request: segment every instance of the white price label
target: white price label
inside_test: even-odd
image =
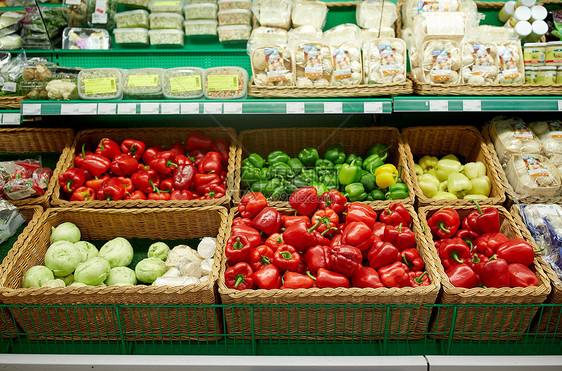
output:
[[[80,103],[79,106],[79,114],[88,115],[95,115],[97,112],[97,104],[95,103]]]
[[[148,115],[159,114],[160,112],[160,104],[158,103],[141,103],[140,106],[140,113],[144,115]]]
[[[242,103],[224,103],[223,106],[224,114],[242,114],[243,109],[242,108]]]
[[[448,111],[448,100],[431,100],[430,99],[429,104],[430,111]]]
[[[117,113],[121,115],[121,114],[128,115],[132,115],[136,114],[136,103],[119,103],[117,109]]]
[[[381,102],[364,102],[364,113],[383,113],[383,103]]]
[[[80,5],[81,1],[82,0],[67,0],[64,2],[68,5]]]
[[[21,120],[21,118],[20,114],[16,113],[6,113],[2,115],[2,123],[6,125],[19,125]]]
[[[290,102],[286,104],[286,112],[290,114],[304,114],[305,112],[305,103],[303,102]]]
[[[103,115],[115,115],[117,107],[116,103],[99,103],[98,106],[98,114]]]
[[[343,112],[343,106],[342,102],[325,102],[324,105],[324,113],[333,114],[338,114]]]
[[[62,115],[75,115],[79,113],[79,108],[80,104],[61,104],[60,109],[61,116]]]
[[[180,104],[178,103],[161,103],[160,108],[161,106],[161,114],[179,114],[180,112]]]
[[[558,100],[558,111],[562,111],[562,100]]]
[[[199,103],[181,103],[181,114],[199,114],[200,112],[200,108]]]
[[[23,115],[30,115],[28,116],[40,115],[41,113],[41,104],[25,104],[23,105],[22,106],[22,111]]]
[[[222,110],[223,104],[221,103],[204,103],[204,113],[207,114],[222,114]]]
[[[482,109],[481,101],[479,100],[463,100],[463,111],[473,112],[476,111],[481,111]]]

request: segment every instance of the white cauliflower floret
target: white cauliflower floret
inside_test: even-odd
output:
[[[67,79],[63,79],[61,80],[55,80],[51,81],[47,84],[46,89],[48,96],[49,100],[65,100],[76,99],[78,95],[77,92],[77,84]]]

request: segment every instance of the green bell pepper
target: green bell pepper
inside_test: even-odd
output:
[[[251,161],[250,162],[249,158],[247,158],[242,161],[242,167],[253,167],[253,168],[255,167]]]
[[[252,193],[253,192],[258,192],[266,194],[265,193],[265,189],[268,183],[268,180],[260,180],[256,182],[254,182],[251,186]]]
[[[355,165],[343,164],[341,169],[338,174],[338,180],[342,185],[346,185],[357,182],[362,178],[362,172],[361,168]]]
[[[448,187],[448,181],[442,181],[444,182],[440,182],[438,191],[447,191]]]
[[[442,157],[441,160],[446,159],[453,160],[459,162],[460,162],[459,158],[455,155],[453,154],[449,154],[447,155]]]
[[[301,171],[305,169],[304,164],[297,158],[291,158],[287,163],[287,164],[292,170],[295,174],[295,175],[300,174]]]
[[[265,161],[259,154],[255,153],[251,153],[248,157],[247,159],[253,166],[257,168],[261,168],[265,165]]]
[[[284,185],[285,191],[287,195],[287,198],[294,192],[299,188],[303,188],[301,187],[297,187],[295,183],[290,181],[285,181],[283,185]],[[307,184],[306,186],[308,186]]]
[[[292,184],[297,188],[301,188],[309,186],[313,181],[314,180],[310,180],[303,175],[301,174],[292,179]]]
[[[447,187],[449,192],[454,194],[458,192],[465,194],[469,192],[472,188],[472,184],[469,178],[467,178],[464,174],[458,173],[452,173],[448,175],[448,183]]]
[[[407,184],[403,183],[395,183],[388,187],[388,191],[385,196],[385,198],[391,200],[404,199],[409,197]]]
[[[320,196],[325,193],[329,191],[328,187],[325,184],[317,182],[313,182],[311,185],[316,188],[318,196]]]
[[[274,151],[269,154],[268,157],[268,162],[270,166],[273,164],[281,162],[283,163],[287,163],[290,158],[285,152],[281,151],[277,150],[279,151]]]
[[[375,154],[379,156],[383,162],[387,159],[389,154],[388,152],[389,150],[392,146],[386,146],[381,143],[377,143],[374,145],[367,151],[366,156],[369,157]]]
[[[275,190],[279,188],[283,188],[283,182],[281,178],[272,178],[272,179],[268,181],[263,192],[266,197],[268,197],[275,192]]]
[[[456,173],[460,173],[462,169],[462,164],[458,161],[450,159],[442,159],[437,162],[436,175],[439,181],[444,181],[448,179],[449,174]]]
[[[270,168],[265,168],[265,167],[261,169],[260,170],[260,180],[268,180],[272,178],[272,173],[270,170]]]
[[[242,187],[247,187],[251,185],[251,184],[260,180],[260,169],[253,167],[242,167],[241,172],[241,183]]]
[[[295,175],[293,171],[290,166],[285,163],[281,162],[278,162],[273,164],[270,168],[270,173],[271,173],[273,177],[279,177],[284,179],[287,178],[291,178]]]
[[[368,201],[387,200],[383,191],[379,189],[375,189],[369,193],[366,200]]]
[[[316,161],[315,165],[315,169],[318,175],[322,175],[328,172],[334,172],[335,168],[335,167],[334,163],[329,160],[325,159],[320,159]]]
[[[283,185],[281,185],[281,186],[277,188],[269,195],[268,199],[274,201],[279,201],[285,199],[287,199],[288,195],[287,194],[286,187]]]
[[[342,164],[345,162],[346,156],[343,150],[343,146],[340,144],[341,145],[332,146],[327,149],[324,155],[325,159],[330,161],[335,164]]]
[[[368,192],[368,193],[372,191],[376,188],[376,178],[374,175],[367,171],[363,171],[362,174],[360,181],[364,186],[366,192]]]
[[[438,158],[434,156],[426,156],[428,155],[424,156],[419,160],[419,164],[422,169],[424,173],[426,173],[432,169],[436,168],[438,160]]]
[[[319,157],[318,151],[313,147],[308,147],[304,149],[298,154],[298,159],[307,167],[314,167],[315,164]]]
[[[381,166],[384,165],[384,161],[379,155],[375,154],[373,154],[366,158],[363,162],[363,168],[373,174],[374,174],[376,169]]]
[[[336,173],[334,172],[330,172],[332,173],[327,173],[320,177],[320,182],[325,184],[329,189],[337,189],[338,187],[338,178]]]
[[[423,175],[424,172],[421,166],[417,164],[416,163],[414,167],[415,171],[417,177],[418,176]]]
[[[348,155],[345,161],[345,163],[357,165],[357,166],[362,167],[363,165],[363,161],[362,157],[358,156],[357,155],[352,153]]]
[[[308,182],[318,181],[318,175],[314,169],[304,169],[301,174],[306,178]]]
[[[366,192],[365,191],[364,186],[360,183],[350,183],[352,184],[347,184],[345,187],[345,195],[350,202],[362,201],[366,200],[368,196]]]

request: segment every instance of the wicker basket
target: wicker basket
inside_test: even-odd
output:
[[[67,154],[65,150],[71,146],[74,135],[72,129],[51,129],[29,128],[20,128],[16,129],[0,129],[0,153],[14,154],[14,159],[24,159],[16,154],[37,153],[61,153],[60,159],[58,160],[56,168],[52,169],[53,173],[44,195],[37,197],[14,201],[9,201],[16,206],[35,205],[40,205],[44,207],[49,207],[49,201],[55,187],[58,183],[57,181],[66,158]]]
[[[430,331],[438,334],[449,333],[453,334],[454,339],[483,340],[515,340],[524,334],[538,308],[519,308],[509,307],[513,304],[539,304],[544,302],[551,290],[549,280],[539,261],[535,259],[534,270],[539,280],[539,286],[512,288],[507,287],[499,288],[474,288],[470,289],[454,287],[448,280],[443,266],[439,260],[437,264],[438,274],[441,279],[442,291],[439,302],[443,304],[462,304],[467,306],[460,307],[453,312],[439,313],[438,320],[433,322]],[[523,237],[519,227],[506,209],[500,206],[490,206],[498,209],[500,216],[500,231],[510,239]],[[420,207],[418,211],[420,221],[430,248],[436,254],[432,236],[427,220],[436,212],[442,208],[438,206]],[[462,220],[476,208],[467,206],[452,206],[458,213]],[[502,306],[494,310],[470,307],[470,304],[497,304]]]
[[[402,142],[401,136],[397,129],[388,127],[356,128],[300,127],[297,131],[293,128],[248,130],[241,133],[239,138],[240,144],[237,170],[241,167],[242,159],[247,157],[251,153],[257,153],[264,156],[275,150],[282,150],[292,157],[296,157],[303,148],[311,146],[316,148],[321,156],[329,146],[341,143],[347,153],[355,153],[362,156],[372,145],[378,142],[387,145],[393,145],[389,151],[389,163],[403,166],[402,176],[403,180],[410,190],[410,197],[400,200],[364,202],[374,207],[380,207],[397,202],[408,204],[413,204],[414,200],[412,189],[413,184],[407,166],[407,148]],[[233,201],[236,205],[240,202],[241,194],[240,171],[236,172],[235,184],[237,188],[233,195]],[[268,205],[276,207],[291,207],[287,201],[270,201]]]
[[[488,149],[476,128],[469,126],[432,126],[430,127],[417,127],[404,129],[402,133],[404,142],[408,150],[409,156],[407,160],[408,168],[419,204],[439,206],[452,205],[468,205],[472,204],[470,200],[433,200],[424,195],[417,181],[414,169],[415,163],[414,156],[458,154],[464,157],[466,161],[481,161],[486,165],[487,173],[492,185],[491,193],[488,199],[478,200],[482,204],[501,204],[505,199],[504,189],[501,181],[494,169],[494,163]]]
[[[418,287],[365,289],[355,288],[338,288],[283,290],[238,290],[230,289],[225,285],[226,255],[222,256],[221,269],[218,282],[219,291],[223,305],[262,305],[275,304],[276,308],[262,307],[254,307],[252,312],[247,308],[232,308],[226,307],[224,311],[228,334],[247,337],[253,334],[259,339],[300,338],[320,339],[377,338],[385,337],[405,339],[422,338],[429,321],[429,309],[421,305],[435,303],[439,289],[436,263],[437,255],[427,248],[427,243],[422,236],[422,230],[412,205],[405,205],[412,216],[413,225],[412,229],[416,237],[416,244],[425,263],[431,282],[430,286]],[[393,304],[414,305],[416,307],[388,308],[376,307]],[[237,209],[231,209],[229,222],[239,215]],[[281,213],[288,214],[294,209],[279,209]],[[309,305],[319,305],[315,309]],[[375,211],[379,212],[384,208],[379,208]],[[298,307],[306,304],[310,307]]]
[[[3,109],[20,109],[21,103],[25,98],[25,96],[14,96],[10,97],[0,97],[0,108]]]
[[[38,338],[103,339],[118,339],[122,330],[132,340],[193,339],[210,340],[204,335],[221,333],[220,322],[213,310],[197,310],[190,308],[178,310],[170,305],[211,305],[217,303],[214,286],[220,267],[220,260],[228,219],[227,209],[217,206],[211,206],[195,209],[177,208],[114,210],[72,208],[47,210],[41,217],[33,230],[19,250],[10,252],[2,267],[2,276],[0,276],[1,298],[4,303],[37,306],[14,310],[14,316],[26,334]],[[116,237],[133,238],[144,238],[154,240],[177,240],[213,236],[217,236],[217,247],[213,272],[209,281],[195,285],[181,286],[111,286],[21,289],[22,277],[26,270],[35,265],[42,264],[49,242],[51,227],[63,222],[72,222],[80,228],[84,240],[112,239]],[[88,307],[58,307],[54,309],[43,305],[84,305]],[[157,319],[161,317],[170,319],[163,323]],[[151,305],[155,307],[135,307],[135,305]],[[98,307],[99,303],[107,306]]]
[[[231,142],[229,155],[226,196],[221,198],[206,200],[171,200],[167,201],[147,200],[123,200],[110,202],[98,200],[92,201],[69,201],[59,185],[54,188],[52,205],[60,207],[107,208],[135,208],[158,207],[192,207],[216,205],[225,205],[229,203],[234,183],[234,171],[236,160],[237,139],[235,129],[223,127],[197,129],[214,138],[226,137]],[[175,142],[183,142],[194,129],[188,128],[142,128],[120,129],[97,129],[82,131],[77,134],[62,169],[63,172],[74,166],[74,156],[81,148],[84,143],[87,149],[94,150],[102,138],[109,138],[119,143],[125,139],[132,138],[145,141],[148,147],[156,145],[169,145]]]

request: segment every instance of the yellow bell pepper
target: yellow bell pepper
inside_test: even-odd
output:
[[[386,164],[379,167],[375,170],[376,183],[378,188],[384,189],[396,183],[398,178],[398,172],[394,165],[390,164]]]

